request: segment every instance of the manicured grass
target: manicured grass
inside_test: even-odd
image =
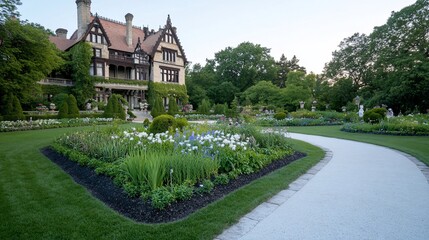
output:
[[[223,229],[238,221],[240,217],[279,191],[287,188],[288,184],[304,173],[321,159],[325,155],[321,149],[300,141],[291,140],[295,149],[308,153],[307,157],[297,161],[284,168],[256,181],[178,222],[153,225],[137,223],[121,216],[90,195],[88,191],[76,183],[65,173],[61,169],[40,153],[39,149],[50,144],[55,138],[64,133],[77,130],[77,127],[60,129],[38,130],[22,132],[0,133],[0,239],[212,239],[223,231]]]
[[[316,135],[346,139],[362,142],[370,143],[378,145],[384,146],[402,151],[412,155],[429,166],[429,136],[402,136],[382,135],[359,133],[352,133],[340,131],[341,126],[324,126],[322,127],[288,127],[287,130],[291,132],[307,134]]]

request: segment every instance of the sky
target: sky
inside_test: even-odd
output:
[[[204,65],[207,59],[213,59],[215,53],[229,47],[234,47],[243,42],[250,42],[271,49],[271,55],[278,61],[283,53],[289,60],[295,55],[300,61],[300,65],[305,67],[308,72],[321,73],[325,64],[331,60],[332,53],[338,46],[341,41],[357,32],[368,34],[372,32],[373,28],[385,24],[392,11],[399,11],[403,8],[416,2],[413,0],[259,0],[151,0],[92,0],[91,13],[119,21],[124,22],[126,13],[134,14],[133,25],[144,26],[157,30],[165,25],[169,13],[173,26],[177,27],[177,33],[188,60],[193,64],[198,63]],[[54,31],[58,28],[64,28],[69,31],[68,38],[77,28],[77,10],[75,0],[21,0],[22,5],[17,8],[21,15],[21,19],[40,24],[45,27]]]

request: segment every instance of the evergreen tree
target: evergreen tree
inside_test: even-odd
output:
[[[104,114],[103,112],[103,117],[108,118],[115,118],[125,120],[126,118],[126,114],[122,104],[126,104],[125,98],[124,100],[123,97],[117,94],[112,94],[110,97],[105,109]]]
[[[77,105],[77,102],[75,97],[71,94],[70,94],[67,100],[68,108],[68,117],[71,118],[78,118],[80,116],[79,109]]]
[[[3,97],[2,104],[1,114],[4,116],[3,119],[8,121],[23,120],[25,119],[19,99],[15,96],[11,92]]]
[[[198,112],[201,114],[209,114],[210,112],[211,106],[209,100],[205,99],[204,98],[198,107]]]
[[[156,97],[154,100],[154,104],[152,109],[151,112],[152,117],[154,117],[154,118],[161,115],[165,114],[165,110],[160,97]]]
[[[156,94],[154,87],[154,85],[153,81],[149,81],[148,86],[148,99],[149,109],[151,109],[152,110],[155,104]]]
[[[15,118],[17,120],[24,120],[25,118],[19,99],[18,100],[17,96],[13,95],[13,109],[12,114]]]
[[[238,108],[239,104],[238,99],[239,98],[235,97],[231,104],[231,110],[232,114],[234,117],[238,115]]]
[[[178,106],[175,98],[174,97],[170,97],[169,100],[169,108],[167,114],[168,112],[168,114],[173,116],[179,112]]]
[[[69,107],[68,106],[67,100],[63,100],[65,101],[62,101],[61,105],[59,105],[59,107],[58,118],[62,119],[63,118],[68,118]]]

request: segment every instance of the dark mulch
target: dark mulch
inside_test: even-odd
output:
[[[293,155],[285,158],[281,160],[275,161],[259,172],[248,175],[242,175],[236,179],[231,181],[226,185],[221,185],[215,186],[214,190],[209,194],[200,195],[196,194],[189,200],[174,203],[164,210],[158,210],[152,207],[150,203],[142,201],[140,198],[130,198],[121,188],[114,184],[111,178],[104,175],[97,175],[93,169],[85,166],[81,166],[49,148],[45,148],[41,150],[43,154],[59,166],[74,179],[74,181],[88,189],[91,194],[103,202],[111,208],[125,216],[136,221],[146,223],[161,223],[175,221],[183,218],[203,207],[223,197],[229,193],[249,183],[254,180],[285,166],[292,162],[305,156],[305,154],[297,152]]]

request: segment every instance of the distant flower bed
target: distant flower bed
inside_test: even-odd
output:
[[[219,120],[226,117],[224,116],[226,115],[218,114],[214,115],[198,114],[191,114],[181,115],[177,114],[176,116],[175,114],[175,118],[185,118],[189,121],[207,120]]]
[[[259,126],[317,126],[336,125],[340,125],[346,122],[350,122],[357,121],[358,117],[356,113],[341,113],[333,111],[319,111],[313,112],[306,110],[301,110],[289,113],[289,118],[279,120],[274,118],[274,116],[257,116],[257,117],[254,123]]]
[[[429,115],[418,114],[420,115],[411,115],[400,117],[395,117],[388,119],[386,119],[377,124],[363,123],[349,123],[344,125],[341,130],[348,132],[371,133],[377,134],[400,135],[410,135],[425,136],[429,135]]]
[[[211,192],[214,186],[218,184],[225,184],[242,174],[249,174],[258,171],[272,162],[293,154],[293,150],[289,145],[284,133],[264,133],[250,126],[231,127],[225,126],[210,126],[203,125],[188,127],[183,131],[167,132],[152,134],[145,127],[122,130],[113,127],[101,130],[73,132],[57,139],[53,146],[56,151],[81,164],[93,167],[97,173],[108,175],[131,196],[138,196],[151,204],[155,208],[162,209],[173,202],[189,199],[195,194],[203,194]]]
[[[264,118],[259,118],[253,123],[259,126],[314,126],[335,125],[339,125],[343,124],[343,122],[338,120],[334,121],[329,120],[322,117],[316,119],[310,118],[288,118],[280,120],[278,120],[272,117],[262,117]]]
[[[111,118],[77,118],[73,119],[40,119],[32,121],[24,121],[20,120],[16,121],[0,121],[0,132],[18,131],[40,129],[45,129],[66,127],[85,126],[95,124],[104,124],[112,122],[114,120]]]

